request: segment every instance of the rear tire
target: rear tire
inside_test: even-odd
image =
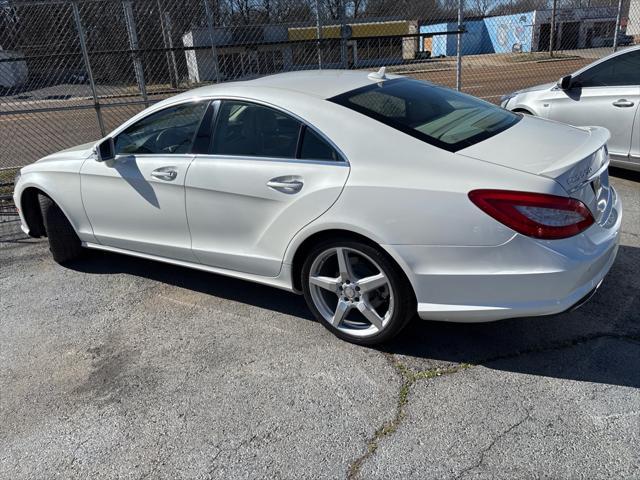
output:
[[[59,206],[48,197],[42,194],[38,196],[43,222],[49,243],[49,248],[54,260],[58,263],[62,264],[79,258],[83,252],[81,242],[72,226]]]
[[[309,253],[303,265],[301,282],[305,299],[310,309],[319,322],[338,337],[349,342],[361,345],[375,345],[389,341],[403,329],[416,312],[416,302],[412,287],[402,271],[386,252],[377,247],[359,241],[348,239],[332,239],[317,244]]]

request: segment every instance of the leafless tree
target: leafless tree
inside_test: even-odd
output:
[[[464,14],[468,16],[470,15],[479,17],[483,17],[487,15],[495,5],[495,0],[471,0],[468,5],[468,9]]]

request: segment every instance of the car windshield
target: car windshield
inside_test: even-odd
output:
[[[484,140],[509,128],[520,120],[520,116],[471,96],[442,87],[411,79],[394,79],[363,87],[334,97],[329,100],[352,109],[421,140],[449,151],[456,151]]]

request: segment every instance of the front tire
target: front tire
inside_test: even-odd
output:
[[[80,240],[72,226],[59,206],[48,197],[44,195],[39,195],[39,202],[44,226],[49,242],[49,248],[54,260],[58,263],[62,264],[76,259],[81,256],[83,251]]]
[[[302,269],[302,283],[305,299],[310,309],[319,321],[336,336],[347,341],[362,345],[373,345],[385,342],[396,336],[415,314],[416,306],[412,288],[404,274],[391,258],[382,250],[362,242],[346,239],[324,241],[315,246],[308,255]]]

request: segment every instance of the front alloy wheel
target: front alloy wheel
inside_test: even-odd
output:
[[[319,320],[336,335],[351,342],[362,344],[373,344],[380,343],[389,339],[400,331],[415,310],[411,310],[413,297],[411,288],[403,274],[391,259],[384,253],[366,244],[349,241],[320,244],[308,257],[303,270],[303,282],[305,297],[311,309]]]

